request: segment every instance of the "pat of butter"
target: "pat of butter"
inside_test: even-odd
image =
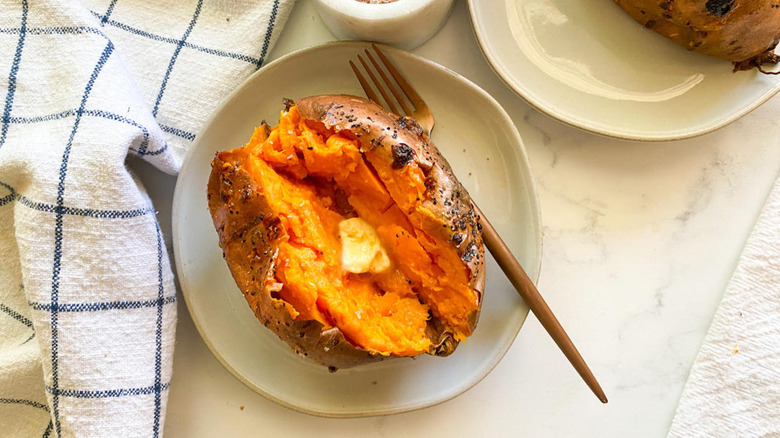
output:
[[[353,273],[380,273],[390,268],[391,264],[390,260],[381,244],[375,229],[367,222],[360,218],[351,218],[339,222],[339,231],[342,247],[342,266],[345,271]]]

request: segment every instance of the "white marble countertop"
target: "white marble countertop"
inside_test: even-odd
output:
[[[502,104],[515,122],[523,138],[538,186],[544,234],[544,251],[539,288],[600,381],[611,401],[604,406],[594,397],[531,314],[509,352],[492,373],[468,392],[441,405],[401,415],[354,419],[326,419],[298,413],[270,402],[238,381],[219,364],[201,340],[180,298],[174,369],[165,427],[167,437],[260,436],[461,436],[542,436],[665,437],[691,366],[746,239],[780,167],[779,125],[780,99],[774,99],[732,125],[698,138],[670,143],[637,143],[608,139],[571,128],[537,112],[504,85],[486,63],[475,40],[465,2],[459,1],[444,28],[435,38],[413,52],[447,66],[484,88]],[[321,22],[309,0],[299,0],[271,56],[275,59],[296,49],[334,39]],[[175,180],[142,164],[134,163],[153,199],[170,245],[170,204]]]

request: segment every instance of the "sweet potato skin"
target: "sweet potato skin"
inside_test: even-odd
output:
[[[395,357],[374,354],[350,343],[337,327],[324,330],[320,322],[312,320],[295,320],[287,309],[284,301],[274,298],[266,286],[266,279],[274,274],[276,250],[284,232],[255,180],[241,165],[247,158],[247,150],[241,148],[218,153],[214,158],[207,188],[208,205],[225,259],[238,286],[259,321],[290,345],[295,352],[328,367],[332,371]],[[485,282],[484,251],[478,217],[474,214],[469,196],[454,176],[450,167],[435,147],[412,119],[401,119],[369,101],[351,96],[317,96],[300,100],[296,103],[303,118],[321,121],[337,131],[348,130],[353,132],[363,148],[375,148],[383,153],[375,155],[391,162],[398,162],[398,152],[394,156],[392,146],[402,142],[414,152],[409,156],[423,164],[440,200],[429,205],[436,213],[437,222],[426,225],[425,231],[433,236],[444,236],[455,246],[471,272],[471,285],[477,293],[480,306]],[[443,356],[451,354],[458,345],[451,332],[438,321],[434,320],[428,325],[427,334],[432,343],[428,354]],[[346,119],[345,113],[362,121],[360,129]],[[477,325],[478,310],[468,317],[472,329]],[[385,136],[388,125],[398,132],[396,138]],[[448,199],[449,208],[444,208],[443,199]],[[456,234],[462,234],[461,238],[452,238]],[[348,108],[342,115],[338,110]]]
[[[780,40],[780,2],[772,0],[615,0],[615,2],[641,24],[670,39],[688,49],[743,65],[748,65],[752,60],[759,65],[764,62],[777,62],[772,52]]]

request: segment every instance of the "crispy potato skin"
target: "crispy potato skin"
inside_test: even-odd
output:
[[[737,63],[743,63],[753,60],[762,60],[767,63],[773,50],[780,40],[780,2],[775,0],[627,0],[614,0],[617,4],[629,13],[638,22],[688,49]]]
[[[216,154],[207,187],[209,208],[225,259],[236,282],[259,321],[289,344],[294,351],[328,367],[333,371],[394,357],[374,354],[351,344],[336,327],[323,331],[323,324],[313,320],[294,320],[281,300],[273,298],[266,286],[266,279],[273,276],[277,248],[284,232],[254,179],[241,165],[247,158],[245,149],[240,148]],[[387,112],[374,103],[357,97],[336,95],[305,98],[296,102],[302,118],[320,121],[337,131],[348,130],[353,132],[364,149],[378,150],[380,159],[398,161],[398,154],[393,154],[393,144],[405,143],[413,152],[411,158],[423,166],[430,181],[431,193],[438,201],[427,200],[426,207],[435,213],[437,220],[425,223],[425,232],[451,241],[472,274],[471,286],[475,289],[480,305],[485,281],[484,252],[479,221],[472,208],[469,195],[453,175],[451,168],[413,119],[402,119]],[[448,329],[435,320],[430,322],[427,331],[432,344],[428,354],[443,356],[451,354],[458,344]],[[478,310],[468,317],[472,330],[476,325],[479,314]],[[395,139],[390,132],[398,132]]]

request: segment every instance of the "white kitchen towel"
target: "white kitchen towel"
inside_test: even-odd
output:
[[[780,437],[780,178],[774,186],[747,242],[734,273],[689,376],[669,432],[669,437]]]
[[[0,437],[54,436],[160,436],[163,427],[174,343],[176,296],[168,256],[152,205],[143,188],[126,167],[127,155],[137,155],[167,173],[176,173],[198,129],[215,107],[234,87],[263,64],[295,0],[0,0],[0,227]]]

